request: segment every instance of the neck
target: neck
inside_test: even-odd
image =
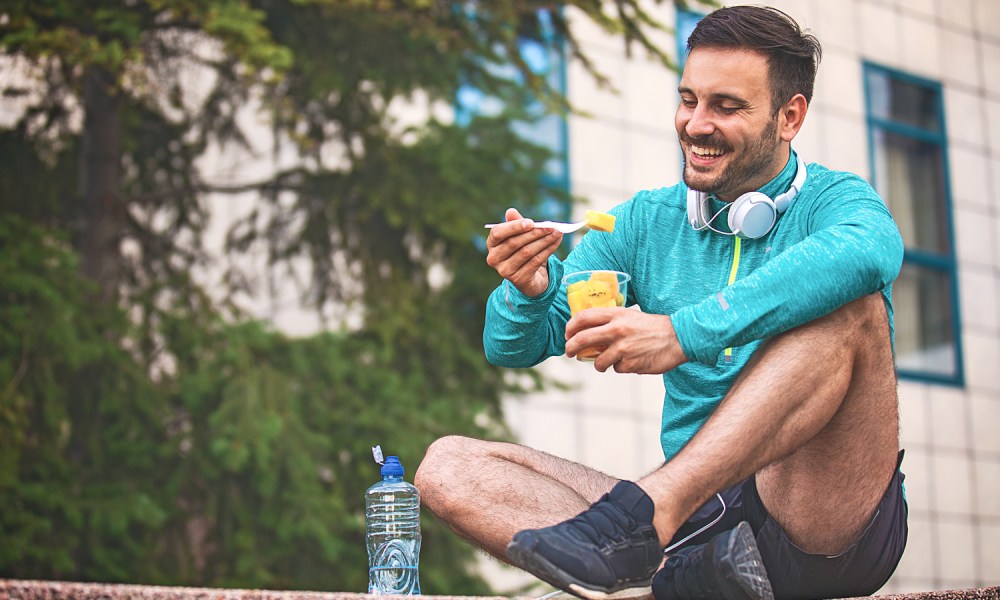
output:
[[[784,143],[778,150],[773,161],[766,167],[758,171],[759,175],[749,180],[746,184],[736,191],[724,193],[716,191],[715,196],[721,200],[727,202],[732,202],[745,193],[758,190],[778,176],[786,166],[790,158],[790,144]]]

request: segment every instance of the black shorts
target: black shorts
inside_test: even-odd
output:
[[[765,510],[752,477],[721,492],[726,504],[726,510],[719,522],[678,547],[706,542],[717,533],[733,528],[741,521],[748,521],[753,531],[777,600],[852,597],[872,594],[884,585],[894,571],[902,555],[906,543],[908,510],[903,489],[904,475],[900,469],[904,453],[900,450],[894,476],[878,505],[875,516],[860,537],[845,551],[835,556],[807,553],[794,545],[782,529]],[[681,540],[717,517],[721,507],[718,498],[714,497],[693,515],[678,531],[671,543]]]

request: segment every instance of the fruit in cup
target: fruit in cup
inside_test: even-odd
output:
[[[608,308],[624,305],[624,297],[619,291],[619,285],[616,273],[598,271],[591,274],[589,279],[572,283],[567,286],[567,299],[572,315],[587,308]]]

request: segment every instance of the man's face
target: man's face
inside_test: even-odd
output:
[[[788,158],[787,144],[778,136],[779,117],[772,117],[767,62],[763,55],[752,51],[716,48],[700,48],[692,51],[687,60],[679,87],[680,102],[674,119],[684,161],[684,181],[690,188],[714,193],[723,200],[731,201],[743,193],[760,188],[780,172]]]

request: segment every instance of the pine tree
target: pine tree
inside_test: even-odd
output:
[[[447,2],[436,0],[125,0],[12,0],[0,8],[0,51],[7,116],[0,134],[0,415],[0,577],[359,591],[365,589],[362,491],[378,477],[368,449],[376,442],[402,457],[411,477],[426,447],[441,434],[506,437],[498,399],[520,389],[482,358],[481,333],[485,296],[497,282],[475,247],[482,226],[513,205],[530,211],[540,203],[541,174],[550,152],[517,136],[511,123],[534,118],[522,108],[539,102],[550,113],[569,109],[565,99],[527,66],[517,51],[519,38],[543,39],[537,12],[544,7],[559,47],[601,79],[566,25],[565,10],[591,20],[669,66],[670,60],[649,41],[658,26],[637,0],[552,2]],[[295,340],[248,318],[239,301],[261,283],[288,285],[305,264],[300,297],[326,320],[330,332]],[[472,551],[426,514],[421,576],[427,593],[474,594],[488,591],[469,567]],[[278,160],[255,181],[218,181],[198,166],[213,151],[252,151],[246,118],[270,131]],[[504,113],[459,124],[434,116],[406,126],[393,117],[399,102],[452,105],[462,83],[475,85],[503,101]],[[226,232],[224,274],[205,246],[212,203],[224,198],[253,198],[252,208]],[[263,274],[240,258],[257,252],[266,257]],[[496,74],[500,63],[515,65],[516,78]],[[570,201],[559,188],[544,193]]]

